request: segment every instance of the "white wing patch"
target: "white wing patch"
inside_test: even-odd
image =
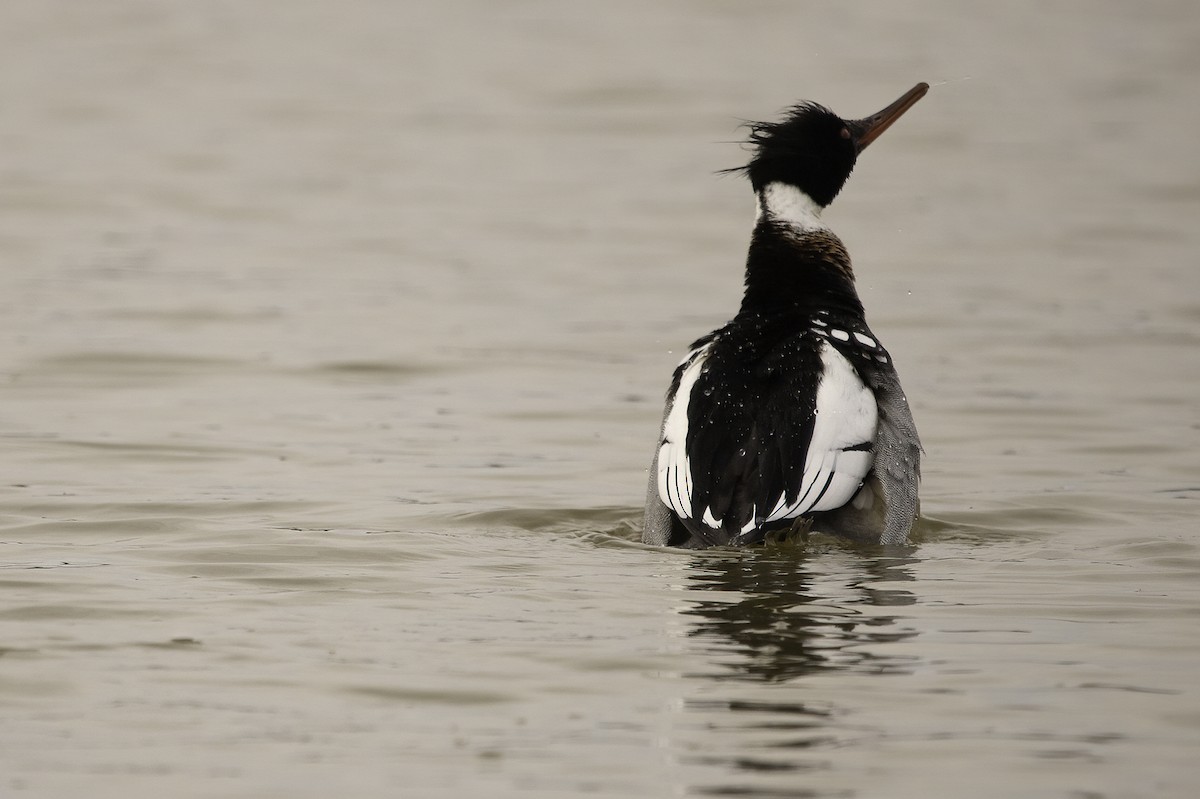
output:
[[[823,343],[821,354],[823,373],[818,387],[814,428],[806,456],[800,490],[794,503],[786,504],[786,495],[781,495],[764,521],[770,522],[797,517],[806,513],[833,510],[847,503],[853,497],[873,464],[874,454],[870,448],[853,449],[870,445],[874,441],[878,420],[878,409],[872,392],[866,387],[845,357],[828,343]]]
[[[704,369],[708,349],[707,345],[691,352],[681,363],[684,367],[678,389],[673,399],[671,410],[666,419],[663,430],[663,438],[657,458],[658,473],[657,477],[659,497],[681,518],[691,518],[692,478],[686,447],[688,428],[688,406],[695,383]],[[716,529],[720,527],[719,521],[714,518],[710,509],[706,509],[701,522]]]

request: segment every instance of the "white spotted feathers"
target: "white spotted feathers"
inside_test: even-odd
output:
[[[833,326],[827,321],[829,311],[820,311],[812,320],[812,332],[824,337],[836,343],[849,345],[863,355],[868,355],[880,364],[887,364],[891,361],[888,353],[883,347],[868,331],[847,329]]]

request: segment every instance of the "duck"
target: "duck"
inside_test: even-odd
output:
[[[696,340],[674,370],[650,467],[642,537],[645,544],[695,549],[750,546],[795,535],[820,532],[886,546],[905,545],[919,516],[922,445],[891,354],[868,325],[847,248],[821,217],[843,188],[863,151],[929,91],[921,82],[878,113],[859,119],[843,119],[825,106],[805,101],[790,107],[779,121],[749,123],[750,163],[730,171],[746,175],[755,194],[757,211],[746,258],[744,291],[739,311],[727,324]]]

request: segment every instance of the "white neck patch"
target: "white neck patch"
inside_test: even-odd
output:
[[[757,222],[766,219],[787,224],[801,232],[829,229],[819,218],[823,208],[807,194],[795,186],[780,182],[771,182],[759,192],[757,198]]]

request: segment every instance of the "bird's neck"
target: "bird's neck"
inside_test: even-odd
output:
[[[782,183],[770,183],[757,192],[758,212],[748,254],[742,313],[760,313],[827,310],[858,316],[862,316],[862,305],[856,293],[850,259],[841,241],[820,218],[823,207],[797,187]]]
[[[763,187],[756,195],[756,224],[769,220],[785,225],[800,233],[815,231],[828,231],[828,226],[820,219],[823,207],[798,187],[783,182],[772,182]]]

